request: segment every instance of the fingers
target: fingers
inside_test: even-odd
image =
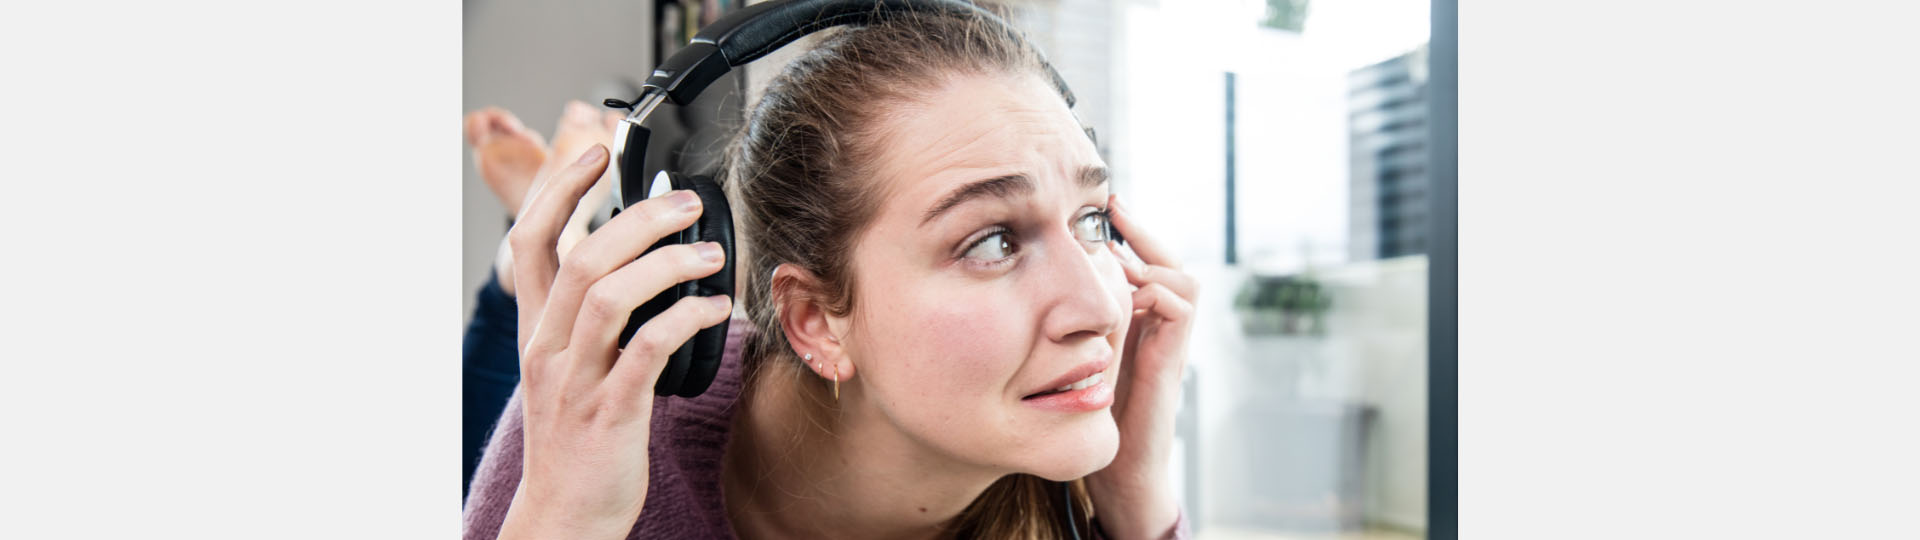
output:
[[[1194,309],[1193,304],[1159,283],[1150,283],[1133,292],[1133,306],[1136,311],[1145,311],[1156,315],[1170,322],[1184,322],[1190,320]]]
[[[641,202],[627,209],[575,246],[550,282],[550,294],[539,318],[543,339],[529,345],[546,351],[568,347],[566,340],[577,320],[587,290],[614,271],[635,262],[646,249],[668,234],[685,229],[697,219],[701,208],[698,196],[689,191],[682,190]],[[654,267],[653,272],[668,273],[670,269]]]
[[[592,185],[606,166],[607,156],[605,149],[595,145],[572,164],[547,178],[529,200],[508,236],[510,247],[514,254],[514,278],[521,321],[537,321],[545,305],[558,266],[556,250],[557,239],[576,202]],[[531,328],[523,323],[520,327],[520,344],[523,354],[539,332],[538,323]]]
[[[690,339],[700,330],[725,322],[731,314],[731,299],[725,295],[706,297],[686,297],[681,299],[663,313],[644,324],[627,344],[606,379],[610,393],[647,392],[628,399],[634,401],[651,396],[651,392],[669,355]]]
[[[1120,203],[1117,195],[1109,195],[1109,218],[1141,260],[1149,264],[1175,269],[1180,268],[1176,261],[1164,248],[1135,222],[1128,209]]]
[[[1199,286],[1197,279],[1179,270],[1162,266],[1148,264],[1144,262],[1130,259],[1124,256],[1117,242],[1108,241],[1108,245],[1118,259],[1128,281],[1138,287],[1143,287],[1148,284],[1157,283],[1166,287],[1179,296],[1189,302],[1194,301],[1197,297]]]
[[[569,340],[568,350],[585,353],[586,357],[612,360],[617,338],[636,308],[675,284],[711,275],[722,267],[723,253],[719,245],[711,241],[692,245],[673,245],[654,251],[595,282],[586,293]]]

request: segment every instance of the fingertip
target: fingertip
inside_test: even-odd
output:
[[[605,147],[597,143],[591,145],[585,150],[576,164],[579,165],[589,165],[597,163],[606,153]]]

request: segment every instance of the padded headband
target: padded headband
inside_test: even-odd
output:
[[[735,67],[760,58],[806,35],[834,26],[867,24],[886,16],[911,13],[925,13],[964,17],[975,16],[988,20],[1024,41],[1013,27],[991,13],[974,5],[954,0],[792,0],[756,4],[731,13],[700,30],[688,45],[677,51],[653,72],[643,85],[643,95],[632,103],[609,99],[606,104],[613,107],[633,109],[650,95],[660,95],[677,105],[688,105],[709,85]],[[1060,75],[1043,60],[1043,66],[1071,108],[1076,100]]]

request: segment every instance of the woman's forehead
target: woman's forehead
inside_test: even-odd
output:
[[[1082,170],[1104,165],[1064,101],[1037,76],[967,75],[948,79],[922,102],[906,105],[887,117],[876,150],[875,176],[890,199],[911,200],[918,206],[961,184],[1000,175],[1025,174],[1043,187],[1059,182],[1061,188],[1073,188]]]

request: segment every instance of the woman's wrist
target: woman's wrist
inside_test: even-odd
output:
[[[1169,483],[1158,479],[1142,479],[1126,482],[1116,482],[1109,478],[1103,479],[1090,477],[1087,481],[1095,511],[1095,516],[1101,524],[1101,528],[1113,540],[1157,539],[1165,537],[1177,523],[1180,510]]]
[[[618,540],[625,538],[635,524],[633,519],[594,518],[567,514],[564,508],[548,508],[526,499],[524,489],[516,493],[502,524],[498,540],[543,539],[557,538]]]

